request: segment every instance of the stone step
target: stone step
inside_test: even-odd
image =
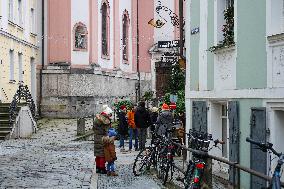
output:
[[[9,107],[10,105],[10,103],[0,103],[0,107]],[[21,106],[19,107],[25,106],[28,104],[26,103],[18,103],[17,106]]]
[[[5,106],[10,106],[10,103],[0,103],[0,107]]]
[[[8,118],[9,119],[10,114],[7,112],[3,113],[0,113],[0,118],[1,120],[4,119]]]
[[[0,129],[0,140],[5,140],[6,136],[11,132],[9,131],[1,131]]]
[[[9,124],[9,119],[5,119],[7,120],[0,120],[0,127],[3,123],[3,126],[5,124]]]
[[[10,107],[8,106],[3,106],[1,107],[0,105],[0,113],[8,113],[10,111]],[[18,112],[21,108],[21,106],[18,106],[17,109]]]
[[[6,131],[11,132],[12,128],[13,127],[5,127],[7,126],[3,127],[0,126],[0,131]]]

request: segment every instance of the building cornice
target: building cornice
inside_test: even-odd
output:
[[[280,33],[278,34],[267,36],[267,39],[270,44],[274,44],[279,42],[283,42],[284,40],[284,33]]]
[[[18,42],[23,44],[24,45],[28,46],[35,49],[39,49],[39,47],[31,43],[21,39],[5,31],[1,30],[0,31],[0,35],[2,35],[6,37],[14,40]]]
[[[199,91],[188,91],[185,96],[186,96],[186,99],[283,99],[284,95],[284,88],[265,88],[263,89],[237,89],[227,90]]]

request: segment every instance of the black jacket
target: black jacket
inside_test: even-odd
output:
[[[121,135],[127,135],[128,131],[128,125],[126,117],[126,113],[125,113],[121,111],[119,112],[118,113],[119,122],[118,129],[118,133]]]
[[[156,133],[161,136],[166,135],[166,131],[167,129],[171,129],[173,127],[173,123],[174,119],[172,113],[169,111],[162,111],[159,115],[157,119],[157,124]]]
[[[135,113],[134,118],[135,124],[137,128],[147,128],[151,125],[152,125],[149,112],[147,111],[145,107],[138,107],[136,112]]]

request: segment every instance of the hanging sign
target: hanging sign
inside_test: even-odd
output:
[[[178,99],[178,96],[176,95],[172,95],[171,93],[170,98],[170,102],[172,103],[176,103]]]
[[[179,47],[179,40],[175,40],[171,41],[158,41],[158,48],[172,48]]]

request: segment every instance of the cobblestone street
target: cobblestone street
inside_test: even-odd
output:
[[[118,159],[115,163],[119,177],[108,177],[104,175],[99,175],[95,174],[92,176],[94,166],[93,145],[93,141],[84,141],[76,142],[72,141],[76,136],[76,120],[45,120],[39,121],[39,131],[29,139],[8,140],[0,143],[0,188],[67,188],[65,189],[78,188],[119,189],[125,188],[129,189],[133,188],[140,189],[156,189],[163,188],[159,180],[153,178],[149,175],[138,177],[134,177],[132,170],[132,166],[137,152],[121,154],[117,148],[118,155]]]
[[[115,161],[117,171],[119,175],[118,177],[110,177],[103,175],[98,175],[97,186],[98,189],[134,189],[132,188],[139,189],[160,189],[165,188],[160,181],[151,175],[145,175],[137,177],[135,177],[132,171],[134,160],[138,152],[133,151],[130,153],[128,152],[124,153],[120,153],[118,148],[116,149],[117,153],[118,159],[119,160]]]
[[[86,142],[73,142],[76,132],[76,120],[41,120],[39,123],[40,130],[29,139],[9,140],[0,143],[0,188],[89,188],[90,186],[94,159],[92,151],[93,145],[92,141]]]

